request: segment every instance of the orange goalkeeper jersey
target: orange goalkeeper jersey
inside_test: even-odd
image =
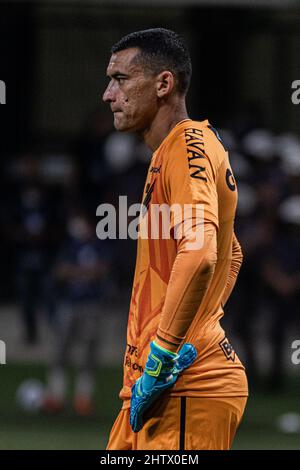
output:
[[[186,119],[175,126],[154,153],[150,163],[143,196],[143,203],[147,216],[147,229],[152,236],[147,237],[139,237],[136,264],[127,329],[127,343],[124,362],[124,379],[120,397],[124,402],[123,407],[130,406],[131,387],[142,373],[149,353],[149,344],[155,338],[162,313],[171,272],[177,253],[177,241],[172,230],[179,221],[179,213],[175,210],[171,217],[171,237],[162,237],[161,229],[158,236],[153,236],[151,228],[154,224],[150,210],[152,205],[182,206],[189,203],[194,209],[199,203],[203,208],[204,222],[212,224],[217,228],[217,259],[212,278],[191,324],[184,340],[193,344],[197,348],[198,356],[194,364],[182,373],[175,385],[169,393],[175,396],[248,396],[248,391],[244,368],[219,323],[224,312],[221,304],[229,275],[232,259],[234,235],[233,229],[237,200],[237,189],[227,154],[216,131],[207,120],[199,122]]]

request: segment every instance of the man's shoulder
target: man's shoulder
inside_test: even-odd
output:
[[[209,159],[213,163],[218,164],[223,160],[226,150],[218,132],[207,119],[202,121],[188,120],[183,121],[176,126],[170,136],[167,140],[165,148],[166,157],[174,155],[174,152],[184,155],[188,154],[192,157],[197,157],[197,153]]]
[[[208,120],[199,121],[188,119],[178,124],[169,135],[166,142],[167,146],[180,145],[186,146],[189,142],[194,141],[203,142],[207,147],[212,146],[219,146],[220,144],[225,151],[222,140],[219,133],[216,128],[213,127]]]
[[[205,131],[208,127],[210,125],[208,120],[199,121],[188,119],[185,120],[177,124],[173,130],[174,131],[170,133],[170,140],[176,140],[183,136],[186,137],[187,134],[194,134],[197,136],[202,136]]]

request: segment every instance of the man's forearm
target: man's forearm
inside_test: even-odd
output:
[[[192,250],[186,250],[185,245],[191,240],[185,239],[180,240],[178,248],[178,252],[172,268],[161,318],[157,332],[156,342],[161,346],[167,348],[168,350],[176,352],[184,339],[189,328],[201,304],[202,300],[206,293],[213,275],[217,257],[217,252],[216,229],[214,224],[204,224],[204,241],[202,249]]]

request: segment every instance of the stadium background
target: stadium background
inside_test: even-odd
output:
[[[139,201],[147,168],[148,151],[133,138],[113,134],[111,115],[100,100],[106,83],[105,72],[111,45],[127,32],[157,26],[167,27],[184,35],[190,47],[193,64],[193,78],[188,100],[190,115],[196,119],[208,119],[219,131],[230,151],[232,163],[239,185],[239,204],[236,229],[244,250],[245,260],[234,295],[227,307],[223,323],[236,349],[248,368],[251,395],[244,420],[235,443],[234,449],[295,449],[300,447],[299,365],[292,363],[292,342],[300,338],[299,306],[300,262],[300,106],[292,103],[292,82],[300,79],[300,9],[295,1],[152,1],[77,1],[8,2],[0,3],[0,79],[6,83],[6,105],[0,107],[1,196],[0,201],[0,339],[5,341],[7,350],[6,365],[0,365],[1,386],[0,407],[0,449],[95,449],[104,447],[109,429],[119,408],[118,393],[121,381],[122,356],[125,345],[125,330],[135,258],[135,241],[115,240],[105,247],[110,254],[100,305],[101,327],[99,328],[94,412],[88,416],[77,416],[72,408],[72,387],[69,392],[67,406],[61,413],[48,414],[24,408],[36,404],[24,404],[16,392],[24,381],[33,378],[46,386],[47,374],[57,346],[54,327],[59,296],[54,273],[62,248],[68,239],[74,217],[86,218],[96,227],[96,207],[103,202],[117,203],[119,195],[127,195],[130,203]],[[72,357],[75,365],[81,353],[80,344],[76,342]],[[70,366],[70,378],[74,380],[75,366]]]

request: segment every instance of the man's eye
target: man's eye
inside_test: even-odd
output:
[[[119,84],[123,84],[125,80],[123,77],[118,77],[116,78]]]

